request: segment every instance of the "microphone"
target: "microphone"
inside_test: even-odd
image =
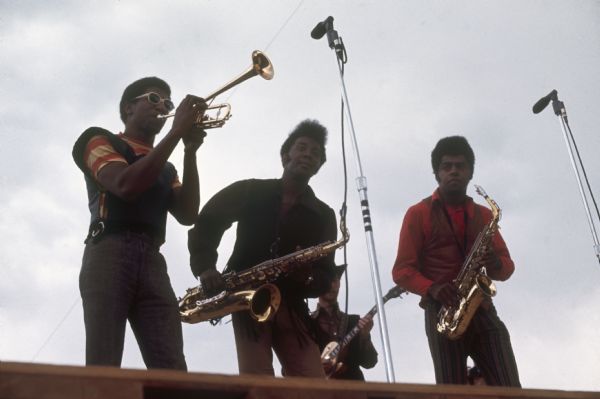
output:
[[[311,36],[313,39],[317,39],[317,40],[323,37],[327,31],[331,30],[333,27],[333,23],[334,17],[330,16],[325,19],[325,20],[320,22],[315,26],[311,32]]]
[[[557,90],[554,89],[547,95],[543,97],[539,100],[533,105],[532,110],[534,114],[537,114],[544,110],[547,106],[552,100],[557,100]]]

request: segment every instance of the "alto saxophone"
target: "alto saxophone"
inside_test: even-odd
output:
[[[486,192],[479,186],[475,185],[476,190],[479,195],[483,196],[492,209],[492,219],[478,235],[457,277],[453,281],[458,291],[458,304],[450,307],[443,306],[438,315],[437,331],[453,341],[460,338],[467,328],[478,307],[485,297],[493,297],[496,293],[496,286],[486,272],[485,267],[481,265],[482,258],[490,248],[492,238],[498,229],[498,225],[501,215],[501,211],[496,202],[488,196]]]
[[[313,262],[328,255],[344,245],[350,239],[347,230],[342,226],[343,237],[335,242],[329,241],[304,249],[299,250],[279,258],[268,260],[241,272],[229,272],[222,275],[226,289],[213,297],[207,297],[203,290],[201,285],[187,289],[185,295],[179,299],[179,306],[181,321],[193,324],[208,320],[212,321],[218,320],[228,314],[239,311],[248,310],[253,318],[259,322],[263,322],[271,319],[277,311],[281,300],[281,295],[277,286],[273,282],[295,270],[306,263]]]

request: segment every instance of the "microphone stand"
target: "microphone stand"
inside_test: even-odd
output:
[[[597,230],[588,202],[588,195],[595,207],[597,220],[600,220],[600,213],[590,186],[584,166],[582,161],[573,135],[569,125],[565,106],[563,102],[558,100],[558,98],[555,91],[552,100],[553,110],[558,117],[569,154],[572,166],[575,172],[580,193],[586,213],[588,221],[594,244],[593,247],[597,258],[600,263],[600,245]],[[587,188],[587,194],[580,174],[580,169],[585,180]]]
[[[337,61],[340,75],[340,79],[343,101],[346,111],[346,115],[350,128],[353,148],[358,175],[356,179],[359,194],[370,264],[371,266],[371,273],[376,302],[381,337],[386,371],[387,382],[395,382],[394,372],[391,355],[386,318],[380,280],[371,219],[368,199],[367,196],[367,180],[363,173],[358,146],[344,79],[344,65],[347,61],[345,47],[342,40],[338,35],[337,31],[331,25],[326,32],[329,44],[329,47],[335,51]]]

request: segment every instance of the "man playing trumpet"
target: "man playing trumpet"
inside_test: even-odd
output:
[[[194,125],[196,120],[203,115],[206,106],[203,99],[189,95],[178,105],[171,129],[158,144],[153,144],[166,121],[157,117],[174,109],[168,84],[159,78],[149,77],[135,81],[124,90],[120,103],[120,115],[125,127],[124,132],[116,135],[100,128],[89,128],[78,139],[73,150],[74,160],[85,176],[88,194],[91,222],[85,248],[79,282],[84,314],[86,337],[86,365],[121,366],[126,324],[128,320],[138,342],[145,363],[148,368],[186,369],[178,305],[167,274],[166,263],[159,249],[165,238],[167,213],[171,213],[181,224],[192,225],[199,206],[199,184],[195,153],[202,143],[205,133]],[[180,182],[176,169],[167,160],[180,141],[185,144],[183,178]]]

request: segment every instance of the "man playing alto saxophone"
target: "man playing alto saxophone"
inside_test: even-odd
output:
[[[439,186],[433,195],[410,207],[406,213],[400,233],[398,252],[392,273],[395,283],[411,292],[422,296],[420,305],[425,311],[425,328],[434,365],[436,382],[447,384],[467,384],[467,356],[471,357],[479,367],[488,385],[520,387],[519,377],[508,331],[498,316],[490,298],[486,298],[478,308],[464,334],[455,341],[437,332],[438,314],[442,306],[454,306],[458,300],[457,286],[453,283],[478,234],[491,219],[490,209],[474,203],[466,193],[468,184],[473,176],[475,156],[466,138],[459,136],[451,136],[439,140],[431,155],[432,168]],[[514,271],[514,264],[505,243],[497,232],[492,239],[492,246],[481,261],[492,280],[507,280]]]
[[[327,129],[316,121],[305,120],[296,127],[282,145],[280,152],[283,171],[281,179],[260,180],[256,179],[238,181],[217,193],[202,209],[190,234],[188,243],[192,272],[200,278],[203,290],[209,295],[218,293],[224,287],[221,275],[216,269],[217,249],[224,232],[237,221],[237,236],[233,252],[227,264],[228,271],[240,272],[266,260],[278,258],[302,248],[307,248],[328,241],[335,241],[337,234],[336,218],[332,209],[317,198],[308,184],[326,160],[325,147]],[[240,373],[274,375],[272,350],[276,353],[286,376],[325,377],[321,364],[319,347],[314,340],[314,332],[305,298],[318,296],[328,290],[335,274],[334,252],[320,260],[303,268],[276,282],[281,292],[281,305],[272,320],[260,323],[251,318],[247,311],[233,313],[232,318]]]

